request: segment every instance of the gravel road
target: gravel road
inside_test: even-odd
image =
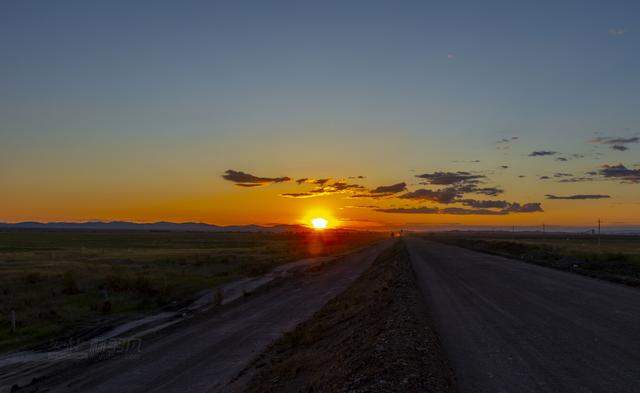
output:
[[[227,383],[268,345],[302,321],[307,319],[330,299],[342,291],[365,270],[382,250],[392,244],[386,241],[328,263],[320,269],[298,274],[267,290],[262,291],[207,317],[185,324],[165,335],[148,342],[143,340],[141,352],[135,356],[122,356],[90,365],[81,365],[77,368],[43,380],[28,387],[23,391],[54,392],[199,392],[224,391]]]
[[[454,370],[459,390],[464,393],[499,392],[623,392],[636,393],[640,391],[640,290],[509,259],[426,241],[418,238],[406,238],[406,242],[420,287],[432,314],[445,351]]]

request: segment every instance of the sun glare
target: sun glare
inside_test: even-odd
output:
[[[328,220],[324,218],[320,217],[316,217],[311,220],[311,223],[314,229],[323,229],[327,228],[328,224]]]

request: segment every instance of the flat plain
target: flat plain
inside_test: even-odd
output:
[[[192,300],[198,292],[241,277],[261,275],[278,265],[304,258],[340,254],[371,243],[382,236],[376,233],[340,231],[268,233],[232,232],[227,233],[152,231],[28,230],[1,230],[0,235],[0,320],[0,352],[43,342],[61,335],[72,335],[106,324],[165,308],[177,307]],[[16,331],[12,332],[11,321],[13,311],[16,316]]]

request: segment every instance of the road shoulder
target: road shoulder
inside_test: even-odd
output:
[[[441,349],[438,337],[433,329],[412,272],[407,252],[403,242],[399,241],[395,246],[382,253],[367,271],[344,292],[330,301],[310,319],[302,323],[273,344],[246,369],[235,382],[235,389],[249,381],[244,390],[250,392],[338,391],[431,392],[455,392],[453,376]]]

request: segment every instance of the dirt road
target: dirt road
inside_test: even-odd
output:
[[[406,242],[421,289],[431,310],[446,353],[455,372],[459,390],[464,393],[499,392],[635,392],[640,392],[640,290],[504,258],[425,241],[418,238],[407,238]]]
[[[319,270],[297,274],[274,287],[260,292],[209,316],[177,328],[171,333],[148,342],[143,339],[141,352],[135,356],[122,356],[90,365],[82,365],[37,383],[24,391],[53,392],[200,392],[223,391],[225,386],[253,357],[278,338],[283,332],[291,329],[321,308],[328,300],[341,292],[370,265],[380,251],[390,245],[390,240],[329,263]]]

